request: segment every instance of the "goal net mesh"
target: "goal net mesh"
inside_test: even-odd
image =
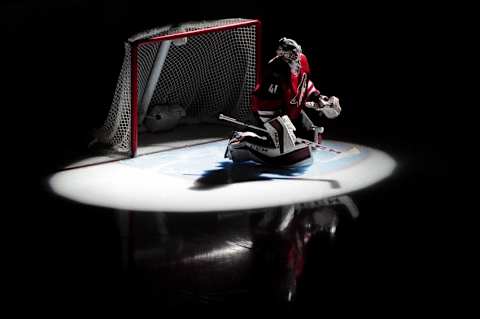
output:
[[[136,141],[132,141],[132,116],[137,117],[140,126],[142,118],[141,114],[148,112],[148,108],[157,105],[180,105],[186,112],[186,118],[198,122],[209,122],[218,117],[220,112],[246,122],[255,122],[250,106],[250,99],[256,83],[256,71],[257,24],[242,24],[253,20],[237,19],[226,19],[217,21],[188,23],[173,27],[165,27],[146,31],[129,38],[125,45],[125,55],[110,109],[103,127],[97,132],[97,140],[118,152],[131,153]],[[149,83],[161,46],[164,41],[171,41],[157,81],[154,86],[149,105],[139,105],[137,113],[133,111],[133,103],[140,103]],[[136,87],[137,94],[133,97],[132,87]],[[189,34],[190,31],[204,30],[202,32]],[[138,83],[131,83],[135,77]],[[132,54],[136,60],[132,61]],[[167,36],[168,40],[162,39]]]

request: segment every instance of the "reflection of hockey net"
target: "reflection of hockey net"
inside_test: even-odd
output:
[[[128,153],[132,156],[136,155],[138,136],[138,127],[152,105],[181,105],[186,111],[187,117],[200,122],[217,117],[220,112],[247,122],[253,118],[250,109],[250,96],[255,86],[258,66],[257,60],[259,31],[259,22],[255,20],[235,19],[215,21],[183,24],[179,26],[162,28],[148,31],[131,37],[125,44],[125,56],[112,103],[106,120],[97,137],[98,141],[109,146],[116,151]]]

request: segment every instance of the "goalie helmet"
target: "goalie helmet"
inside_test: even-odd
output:
[[[295,41],[293,39],[289,39],[289,38],[284,37],[279,40],[279,44],[277,50],[277,56],[281,57],[289,63],[296,62],[298,63],[300,55],[302,52],[301,46]]]

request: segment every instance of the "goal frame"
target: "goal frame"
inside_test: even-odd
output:
[[[255,75],[256,83],[258,83],[261,77],[260,73],[261,67],[261,22],[256,19],[250,19],[246,20],[225,25],[208,27],[196,30],[186,31],[180,32],[173,34],[162,35],[140,40],[129,41],[131,48],[130,65],[131,75],[131,93],[130,97],[131,101],[131,117],[130,130],[131,134],[130,157],[135,157],[137,154],[139,133],[138,126],[139,118],[138,120],[139,102],[138,94],[139,66],[139,50],[141,46],[152,43],[188,37],[193,37],[212,32],[219,32],[242,27],[255,26],[255,40],[256,44],[255,49],[255,68],[256,73]]]

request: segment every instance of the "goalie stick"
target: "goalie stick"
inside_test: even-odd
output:
[[[239,121],[234,118],[226,116],[222,114],[220,114],[219,117],[220,120],[224,120],[235,124],[253,129],[267,133],[269,133],[268,130],[252,125]]]

